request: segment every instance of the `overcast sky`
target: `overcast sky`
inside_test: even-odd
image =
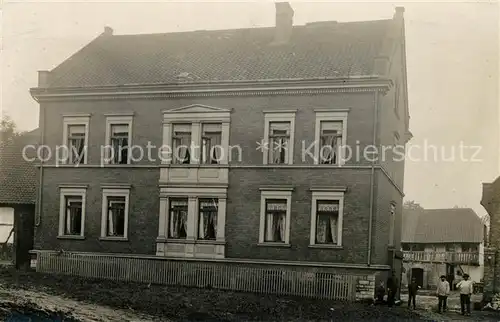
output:
[[[498,67],[499,37],[498,7],[496,3],[473,3],[444,1],[437,3],[398,3],[405,6],[410,119],[410,126],[415,138],[410,142],[419,148],[413,151],[413,157],[420,160],[407,161],[405,179],[406,199],[413,199],[428,208],[463,206],[471,207],[480,215],[486,214],[480,203],[482,182],[493,180],[500,172],[499,159]],[[274,5],[272,1],[247,2],[225,1],[172,2],[90,1],[79,3],[67,1],[13,2],[6,0],[3,7],[2,98],[2,110],[11,116],[23,131],[37,128],[39,106],[31,99],[28,89],[37,85],[37,70],[50,70],[101,33],[105,26],[111,26],[116,34],[157,33],[206,29],[219,29],[267,26],[274,26]],[[388,19],[393,16],[395,4],[388,2],[375,2],[354,3],[327,1],[303,2],[291,2],[295,12],[294,24],[328,20],[346,21]],[[438,160],[423,160],[425,144],[438,146]],[[440,149],[444,149],[446,159],[451,157],[455,146],[455,161],[442,160]],[[469,147],[460,159],[460,142]],[[433,150],[429,146],[427,154],[432,159]],[[474,156],[475,146],[480,147],[480,153]],[[472,156],[483,161],[474,162]]]

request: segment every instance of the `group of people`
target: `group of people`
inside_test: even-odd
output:
[[[460,294],[461,311],[462,315],[470,316],[471,310],[471,296],[473,292],[473,281],[470,280],[468,274],[463,274],[463,280],[456,284],[456,287]],[[450,293],[450,285],[443,274],[439,279],[436,291],[436,295],[438,299],[438,312],[443,313],[447,311],[447,300]],[[387,283],[387,303],[390,308],[395,304],[395,299],[398,288],[398,281],[393,272]],[[411,282],[408,286],[408,308],[416,309],[416,299],[418,291],[420,288],[415,278],[412,278]],[[386,292],[386,288],[384,286],[384,282],[381,282],[376,292],[377,296],[377,303],[383,303]]]

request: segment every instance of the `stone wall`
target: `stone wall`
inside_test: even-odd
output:
[[[368,275],[363,277],[359,278],[356,286],[356,299],[357,301],[368,300],[373,300],[375,296],[375,282],[376,278],[375,275]]]

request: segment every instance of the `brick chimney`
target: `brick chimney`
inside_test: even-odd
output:
[[[294,12],[291,6],[288,2],[275,2],[276,13],[276,17],[275,36],[274,43],[286,43],[290,38],[292,34]]]
[[[114,35],[113,34],[113,29],[111,27],[107,26],[105,26],[104,29],[103,35],[110,36]]]
[[[50,71],[42,70],[43,71],[38,71],[38,87],[41,88],[45,88],[49,87],[50,79]]]

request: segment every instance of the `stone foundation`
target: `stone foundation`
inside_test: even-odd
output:
[[[369,300],[373,300],[375,297],[375,282],[376,278],[375,275],[367,275],[369,276],[364,276],[359,278],[357,282],[356,289],[356,300],[358,301]]]

